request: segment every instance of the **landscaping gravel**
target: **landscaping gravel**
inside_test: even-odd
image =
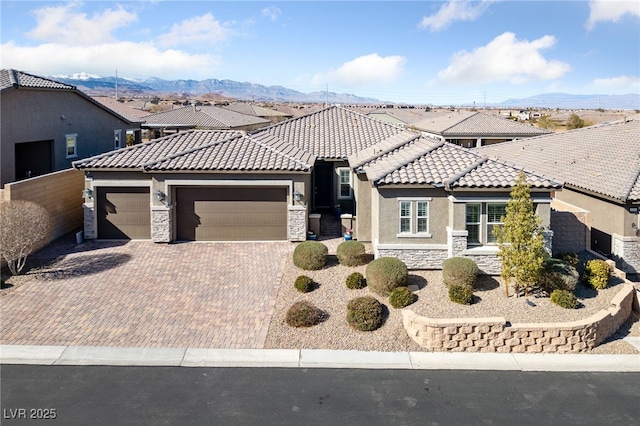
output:
[[[328,264],[320,271],[307,271],[297,268],[290,259],[285,267],[274,313],[266,339],[265,348],[314,349],[333,349],[379,351],[424,351],[408,335],[403,327],[401,310],[392,308],[387,298],[376,295],[367,288],[356,290],[349,290],[345,284],[346,277],[353,272],[360,272],[365,275],[365,266],[349,267],[339,265],[335,257],[330,255]],[[475,293],[475,303],[467,306],[454,303],[449,300],[447,290],[442,281],[442,271],[409,271],[409,284],[417,286],[418,301],[405,309],[412,309],[417,314],[433,318],[465,318],[502,317],[511,323],[552,322],[563,322],[584,319],[601,310],[609,307],[611,298],[620,290],[620,282],[614,282],[609,288],[597,292],[579,284],[576,294],[580,303],[578,310],[564,309],[550,302],[549,298],[536,296],[522,297],[507,297],[498,277],[480,277]],[[346,305],[350,299],[365,295],[372,295],[386,306],[387,317],[382,327],[375,331],[365,332],[355,330],[346,323]],[[292,328],[283,321],[287,310],[295,301],[307,300],[327,313],[324,323],[308,328]],[[628,343],[620,339],[626,335],[640,336],[640,328],[637,315],[633,315],[618,334],[589,352],[595,353],[631,354],[640,352]],[[303,294],[294,289],[293,283],[298,275],[308,275],[318,284],[312,292]],[[335,253],[335,249],[330,248],[330,253]]]

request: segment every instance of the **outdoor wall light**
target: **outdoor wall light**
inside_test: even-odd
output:
[[[93,191],[90,189],[84,189],[82,192],[82,197],[86,199],[90,199],[93,198]]]
[[[157,200],[162,202],[165,200],[166,196],[167,195],[162,192],[163,191],[157,190],[154,193],[155,197]]]
[[[298,202],[302,200],[302,195],[299,191],[295,190],[293,194],[294,200]]]

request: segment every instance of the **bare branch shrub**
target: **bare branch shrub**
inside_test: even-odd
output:
[[[36,250],[40,248],[49,240],[52,230],[50,217],[47,211],[41,206],[31,201],[17,200],[12,200],[0,203],[0,254],[7,262],[10,272],[14,275],[19,275],[24,267],[28,256]]]

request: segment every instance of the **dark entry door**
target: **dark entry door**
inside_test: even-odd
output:
[[[329,163],[317,163],[314,169],[314,206],[316,209],[321,208],[329,208],[332,206],[333,174],[333,165]]]

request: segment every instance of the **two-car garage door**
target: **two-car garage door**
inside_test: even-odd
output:
[[[174,200],[176,207],[174,218],[177,241],[240,241],[287,240],[287,188],[283,187],[177,187]],[[151,239],[150,191],[148,187],[98,187],[97,192],[97,201],[98,239]]]
[[[177,241],[238,241],[287,240],[287,187],[177,187],[176,192],[176,223]]]

